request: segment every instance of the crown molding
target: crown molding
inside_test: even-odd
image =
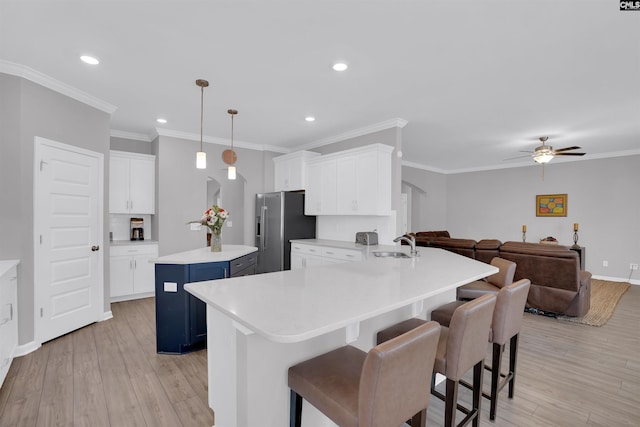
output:
[[[117,107],[80,90],[26,66],[4,60],[0,60],[0,72],[25,79],[69,97],[111,115],[116,111]]]
[[[152,136],[144,134],[128,132],[115,130],[110,130],[110,136],[113,137],[140,141],[149,142],[153,141],[154,138]]]
[[[448,170],[436,168],[418,163],[405,161],[401,161],[401,166],[405,166],[442,174],[455,174],[496,170],[505,169],[525,167],[539,167],[540,165],[534,162],[522,162],[507,164],[509,165],[502,164],[471,168],[461,169],[454,169]],[[583,157],[570,159],[566,158],[561,158],[553,159],[553,164],[559,164],[570,163],[588,160],[594,160],[619,157],[625,157],[629,156],[640,155],[640,149],[635,150],[629,150],[605,153],[589,154]]]
[[[280,153],[288,153],[293,151],[285,148],[263,144],[258,144],[234,140],[234,147],[238,148],[242,148],[259,151],[268,151]],[[154,128],[157,136],[169,137],[196,141],[200,141],[200,135],[191,133],[174,130],[163,128]],[[203,143],[207,143],[226,146],[230,146],[230,140],[224,138],[212,137],[204,135],[203,138]]]
[[[306,150],[315,148],[346,140],[384,130],[397,127],[400,128],[404,128],[409,121],[399,118],[395,118],[389,120],[352,130],[347,132],[299,146],[297,149],[302,150]]]

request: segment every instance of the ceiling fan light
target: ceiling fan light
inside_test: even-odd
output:
[[[228,179],[231,180],[235,180],[236,178],[236,167],[234,166],[229,166],[228,169]]]
[[[541,154],[535,155],[533,158],[535,162],[540,163],[538,164],[543,164],[547,163],[553,159],[554,155],[549,153],[543,153]]]

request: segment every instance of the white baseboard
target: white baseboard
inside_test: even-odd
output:
[[[594,279],[610,281],[619,282],[627,282],[634,285],[640,285],[640,280],[636,280],[636,279],[629,280],[628,278],[623,278],[615,277],[603,276],[595,275],[591,277]]]
[[[22,345],[18,345],[15,350],[14,355],[14,357],[18,357],[23,356],[32,352],[36,350],[41,347],[41,343],[36,343],[34,340],[30,342]]]
[[[104,312],[101,317],[98,321],[100,322],[108,320],[114,317],[111,310],[108,311]]]

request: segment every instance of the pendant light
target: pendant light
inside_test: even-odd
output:
[[[237,159],[237,155],[233,149],[234,119],[234,116],[238,114],[238,110],[230,109],[226,112],[231,115],[231,148],[225,150],[222,154],[222,158],[225,163],[229,165],[228,170],[228,180],[236,180],[236,168],[234,165]]]
[[[197,154],[196,159],[196,167],[199,169],[206,169],[206,154],[203,150],[203,96],[204,88],[209,86],[209,82],[203,79],[199,79],[194,83],[201,88],[201,121],[200,125],[201,130],[200,135],[200,150]]]

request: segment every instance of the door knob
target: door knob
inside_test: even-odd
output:
[[[91,250],[94,251],[94,252],[99,250],[100,249],[99,245],[95,245],[91,247]]]

